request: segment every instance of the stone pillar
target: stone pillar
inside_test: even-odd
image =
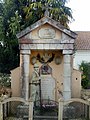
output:
[[[70,53],[66,51],[63,51],[64,57],[64,77],[63,75],[64,79],[63,84],[64,88],[63,89],[63,94],[64,100],[69,100],[71,97],[71,91],[72,77],[72,68],[71,55],[67,53]]]
[[[1,102],[0,103],[0,120],[3,120],[3,106]]]
[[[21,91],[21,96],[26,100],[30,99],[29,98],[29,79],[30,69],[29,71],[30,67],[30,52],[31,54],[30,50],[21,50],[22,58],[22,75],[21,73],[22,77],[21,76],[22,80],[22,84]]]
[[[63,120],[63,115],[64,103],[63,99],[60,99],[59,101],[58,114],[58,120]]]
[[[33,120],[33,104],[34,106],[33,101],[29,101],[29,119],[27,120]]]

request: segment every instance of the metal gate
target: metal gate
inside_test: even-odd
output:
[[[32,120],[33,114],[32,115],[33,108],[33,104],[32,103],[34,102],[26,101],[22,98],[16,97],[12,97],[14,98],[9,98],[5,100],[2,102],[0,102],[0,120],[28,120],[30,117],[30,120]]]
[[[64,102],[63,113],[63,117],[64,119],[73,120],[71,119],[75,120],[77,119],[78,120],[90,120],[90,109],[89,102],[81,99],[72,99],[67,102],[66,103]]]
[[[29,106],[24,104],[23,102],[13,101],[3,104],[3,120],[24,120],[22,119],[26,116],[28,116],[29,108]]]
[[[34,107],[34,111],[33,120],[58,120],[58,103],[56,101],[44,99],[43,101],[42,99],[40,103],[40,100],[36,101],[35,100]]]

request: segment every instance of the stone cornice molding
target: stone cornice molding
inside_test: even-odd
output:
[[[63,55],[71,55],[75,52],[73,50],[63,50]]]
[[[63,54],[65,54],[65,52],[69,52],[70,52],[71,55],[71,52],[69,51],[74,49],[73,46],[73,44],[57,44],[53,43],[55,44],[21,44],[20,47],[21,50],[40,50],[38,49],[43,50],[64,50]],[[68,51],[67,51],[67,50],[68,50]]]
[[[68,43],[73,44],[74,44],[74,39],[68,38],[70,39],[65,38],[67,39],[60,39],[62,40],[54,39],[33,39],[23,38],[19,40],[20,44],[39,44],[44,43],[42,44],[46,43],[49,44],[53,43],[51,44],[55,43],[59,44],[57,43],[61,44],[59,43],[63,44],[61,43],[66,44],[70,44]]]
[[[22,54],[26,54],[30,55],[31,54],[31,50],[22,49],[24,50],[20,50],[21,55]]]

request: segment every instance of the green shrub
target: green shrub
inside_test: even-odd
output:
[[[90,62],[88,62],[82,61],[81,65],[79,65],[79,69],[80,69],[82,73],[81,80],[81,84],[84,89],[86,89],[90,88]]]
[[[0,84],[1,86],[10,87],[11,85],[11,81],[10,74],[8,74],[0,73]]]

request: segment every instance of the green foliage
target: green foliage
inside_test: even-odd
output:
[[[49,16],[50,16],[54,19],[58,21],[63,25],[66,27],[68,27],[68,23],[69,23],[72,18],[73,20],[72,13],[72,12],[70,8],[65,6],[65,3],[68,1],[64,0],[35,0],[34,2],[30,2],[28,6],[24,7],[24,11],[26,14],[26,16],[25,16],[27,20],[33,19],[32,17],[36,18],[34,17],[37,16],[37,19],[34,20],[37,20],[44,16],[44,14],[47,8],[49,12]]]
[[[14,35],[18,32],[16,31],[20,32],[20,18],[21,20],[20,14],[19,16],[17,11],[15,12],[15,16],[10,18],[12,19],[9,21],[8,20],[9,24],[10,32]]]
[[[14,44],[16,43],[12,41],[10,41],[9,45],[8,43],[4,43],[4,45],[1,44],[0,47],[0,72],[5,73],[10,73],[10,70],[16,68],[14,67],[18,66],[19,62],[19,53],[18,55],[19,51],[18,46]]]
[[[0,16],[1,14],[0,19],[0,72],[3,73],[10,73],[10,70],[13,69],[19,65],[19,54],[18,43],[17,39],[15,35],[17,30],[19,30],[19,23],[17,22],[18,20],[18,16],[19,15],[15,14],[15,7],[13,5],[13,1],[9,0],[4,0],[4,1],[0,3]],[[16,24],[15,29],[13,23],[15,22],[15,26]],[[17,25],[18,27],[16,30]],[[10,22],[10,23],[8,22],[9,20]],[[16,19],[13,19],[14,18]]]
[[[3,24],[3,18],[4,17],[0,16],[0,35],[3,40],[4,36],[3,31],[4,33]]]
[[[0,84],[1,86],[10,87],[11,85],[11,79],[9,74],[4,74],[0,73]]]
[[[79,67],[82,72],[82,77],[81,75],[82,81],[81,79],[81,84],[84,89],[90,88],[90,63],[88,62],[86,62],[82,61],[81,65]]]

